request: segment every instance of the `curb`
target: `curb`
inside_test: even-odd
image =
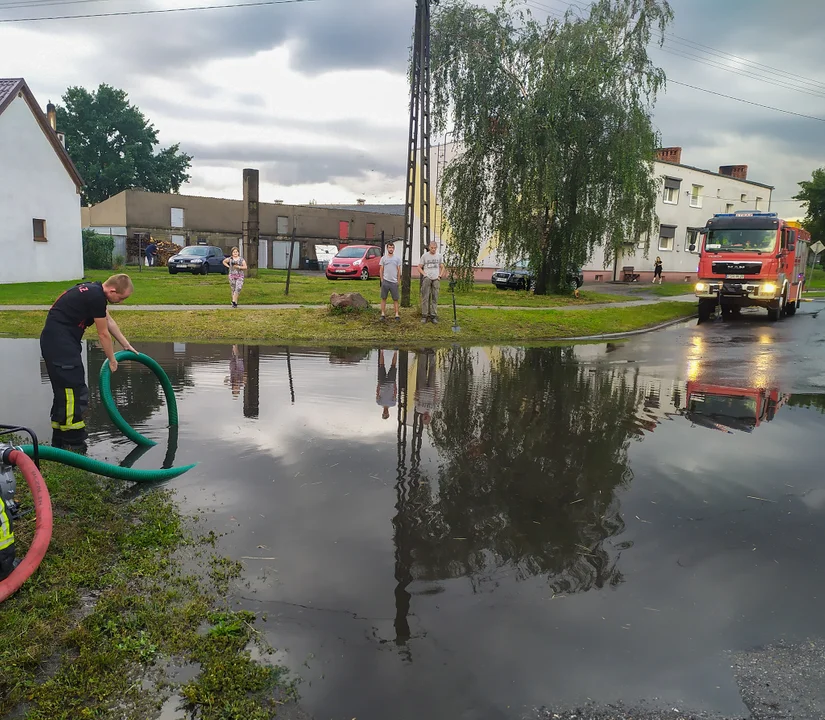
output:
[[[656,331],[697,318],[699,314],[693,314],[646,328],[618,333],[611,333],[598,335],[566,337],[562,338],[548,338],[548,340],[557,341],[578,341],[601,340],[618,339],[640,335]]]

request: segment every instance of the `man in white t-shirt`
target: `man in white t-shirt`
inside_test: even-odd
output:
[[[398,286],[399,270],[402,266],[402,262],[401,258],[396,256],[394,252],[395,248],[394,243],[387,244],[386,253],[380,260],[379,269],[380,278],[381,318],[382,321],[386,319],[385,314],[387,296],[391,294],[393,301],[396,321],[400,321],[399,310],[399,290]]]
[[[444,269],[442,257],[437,251],[436,241],[431,241],[427,252],[422,255],[418,265],[421,279],[420,291],[422,323],[426,323],[429,319],[434,324],[438,323],[437,308],[441,278]]]

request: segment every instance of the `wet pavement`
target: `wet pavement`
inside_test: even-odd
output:
[[[140,345],[166,368],[177,391],[181,421],[175,464],[200,461],[198,468],[172,482],[186,511],[204,510],[207,527],[223,534],[220,549],[245,563],[234,600],[267,618],[261,626],[283,662],[301,677],[302,709],[318,720],[389,718],[809,718],[824,718],[825,485],[821,448],[825,422],[825,321],[822,303],[807,303],[796,317],[770,324],[763,313],[745,313],[740,320],[701,324],[692,321],[623,342],[537,348],[446,348],[412,351],[155,344]],[[136,467],[157,467],[168,460],[162,393],[142,367],[117,372],[112,385],[126,420],[162,443],[134,461]],[[133,449],[113,428],[93,391],[94,456],[120,461]],[[1,340],[4,356],[28,341]],[[91,376],[95,377],[102,355],[90,349]]]

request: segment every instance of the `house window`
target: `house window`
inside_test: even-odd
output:
[[[674,242],[676,226],[660,225],[658,248],[659,251],[672,251],[674,248]]]
[[[374,239],[375,235],[375,223],[367,223],[366,228],[365,239],[370,240]]]
[[[703,185],[692,185],[690,200],[690,206],[694,208],[702,208],[702,197]]]
[[[171,208],[170,227],[175,228],[185,228],[184,217],[184,209],[180,208]]]
[[[696,228],[688,228],[686,233],[685,244],[684,248],[686,252],[698,254],[700,250],[699,245],[699,230]]]
[[[748,194],[744,193],[740,195],[740,200],[742,203],[746,203],[747,201],[747,195]]]
[[[347,240],[349,237],[349,221],[339,221],[339,240]]]
[[[762,206],[763,198],[759,197],[756,197],[755,202],[755,210],[759,211],[762,210]]]
[[[47,242],[46,229],[46,223],[45,219],[33,219],[33,240],[36,242]]]
[[[725,207],[725,212],[728,213],[733,213],[734,211],[734,204],[732,203],[727,203]]]
[[[681,180],[677,178],[664,177],[664,181],[663,202],[667,204],[678,204],[678,195],[681,184]]]
[[[289,218],[285,216],[278,216],[277,219],[276,234],[281,235],[285,235],[289,234]]]

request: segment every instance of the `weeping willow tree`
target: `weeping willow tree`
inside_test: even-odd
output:
[[[563,21],[539,22],[512,0],[505,0],[492,12],[460,0],[448,0],[435,9],[432,24],[433,127],[437,133],[450,129],[460,152],[444,171],[441,188],[452,237],[447,258],[462,282],[469,282],[483,242],[491,238],[504,260],[528,259],[536,277],[535,293],[564,290],[567,266],[584,264],[597,244],[605,245],[605,263],[610,263],[624,243],[646,239],[656,220],[655,205],[658,187],[651,170],[658,138],[651,121],[652,106],[665,81],[664,72],[652,64],[647,51],[653,31],[663,32],[673,15],[667,0],[596,0],[585,19],[568,13]]]

